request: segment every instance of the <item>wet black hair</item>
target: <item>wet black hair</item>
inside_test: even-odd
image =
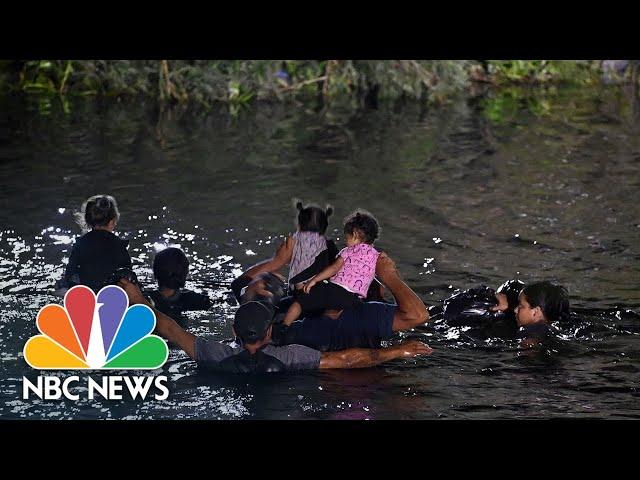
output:
[[[302,200],[294,199],[295,208],[298,210],[297,219],[297,225],[300,231],[306,231],[315,232],[324,235],[328,226],[328,218],[333,214],[333,208],[328,204],[325,209],[323,209],[313,203],[303,207]]]
[[[546,319],[551,322],[568,320],[570,315],[570,307],[567,289],[563,286],[559,285],[555,285],[548,281],[544,281],[529,285],[522,290],[522,293],[532,308],[540,307],[543,312]]]
[[[91,228],[108,225],[110,221],[114,219],[118,221],[120,215],[115,198],[113,196],[100,194],[91,197],[84,202],[79,213],[74,214],[76,221],[83,230],[90,230]]]
[[[371,244],[379,237],[380,228],[377,220],[372,214],[362,209],[358,209],[345,218],[344,223],[344,233],[353,235],[356,230],[360,233],[362,237],[361,239],[364,243]]]
[[[157,253],[154,259],[153,268],[154,275],[160,288],[164,287],[176,290],[184,287],[188,273],[189,262],[185,254],[181,249],[173,247],[169,247]]]

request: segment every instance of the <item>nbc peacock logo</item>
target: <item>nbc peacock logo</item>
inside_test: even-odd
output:
[[[36,325],[41,334],[30,338],[24,346],[24,358],[29,365],[36,369],[76,370],[81,369],[96,370],[121,369],[155,369],[161,367],[168,359],[168,347],[160,337],[151,334],[155,328],[156,320],[154,312],[145,305],[128,306],[128,297],[122,288],[112,285],[102,288],[97,295],[88,287],[80,285],[68,290],[64,298],[64,307],[56,304],[49,304],[41,308],[37,316]]]

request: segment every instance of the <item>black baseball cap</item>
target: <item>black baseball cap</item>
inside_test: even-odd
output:
[[[240,306],[236,312],[233,326],[237,337],[244,343],[253,343],[263,338],[266,331],[273,321],[274,313],[275,312],[272,306],[258,301],[250,301]]]

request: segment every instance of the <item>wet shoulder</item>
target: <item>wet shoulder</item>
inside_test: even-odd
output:
[[[280,346],[268,345],[262,349],[265,354],[274,358],[281,362],[287,370],[306,370],[318,368],[321,356],[321,351],[299,344],[292,344],[290,345],[284,345]]]
[[[547,337],[551,334],[550,326],[544,323],[540,322],[534,324],[522,327],[518,330],[517,337],[520,338],[533,338],[541,340]]]
[[[78,239],[77,243],[83,246],[109,245],[120,246],[128,246],[129,241],[117,237],[114,233],[104,230],[91,230]]]
[[[197,336],[195,342],[195,359],[198,364],[208,364],[220,362],[226,358],[242,351],[243,349],[238,346],[233,346],[225,344],[212,338],[206,338]]]
[[[208,309],[211,304],[210,298],[206,294],[200,293],[190,290],[181,290],[179,298],[177,300],[178,302],[184,309],[191,310]]]

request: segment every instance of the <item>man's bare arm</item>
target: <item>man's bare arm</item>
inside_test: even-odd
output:
[[[402,344],[380,349],[353,348],[340,351],[322,353],[319,368],[322,369],[347,369],[371,367],[387,361],[399,358],[407,358],[414,357],[418,355],[430,355],[433,351],[428,345],[416,340],[410,340]]]
[[[271,258],[258,263],[249,268],[243,275],[253,278],[257,275],[263,272],[275,272],[279,270],[291,261],[295,240],[290,236],[277,248],[275,255]]]
[[[424,304],[417,294],[401,280],[395,264],[387,254],[381,253],[378,258],[376,266],[376,273],[380,279],[393,295],[396,301],[398,307],[393,321],[393,331],[398,331],[407,330],[421,324],[425,323],[429,318],[429,314]]]

